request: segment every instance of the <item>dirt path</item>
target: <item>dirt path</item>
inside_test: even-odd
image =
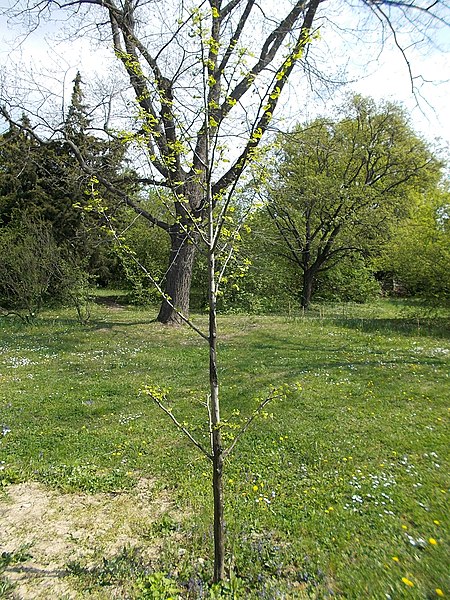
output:
[[[36,483],[25,483],[6,487],[6,494],[0,495],[0,552],[16,552],[24,547],[29,547],[28,553],[33,557],[27,561],[9,566],[4,574],[7,580],[15,584],[14,597],[21,600],[44,599],[112,598],[117,597],[111,589],[100,595],[85,594],[76,590],[75,578],[67,573],[66,566],[69,561],[82,560],[83,564],[98,562],[102,556],[111,557],[125,546],[138,546],[145,549],[146,558],[150,560],[158,551],[158,543],[148,542],[148,536],[143,537],[153,523],[170,509],[169,498],[154,493],[151,481],[142,480],[134,491],[117,494],[61,494]]]

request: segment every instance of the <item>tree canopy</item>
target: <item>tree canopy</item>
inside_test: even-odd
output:
[[[67,128],[55,126],[55,131],[65,138],[85,172],[96,176],[101,187],[113,194],[151,224],[159,227],[170,237],[171,249],[165,279],[164,298],[158,318],[162,322],[178,322],[181,314],[188,314],[191,276],[202,228],[206,218],[207,193],[210,189],[219,213],[228,206],[229,194],[233,193],[242,174],[253,158],[262,138],[269,128],[283,92],[297,65],[303,67],[309,75],[321,73],[311,56],[314,41],[320,27],[334,11],[332,2],[316,0],[270,3],[263,8],[254,0],[211,0],[188,6],[175,0],[164,3],[157,3],[104,0],[78,0],[62,3],[16,3],[9,13],[10,18],[25,19],[28,25],[38,26],[41,20],[63,18],[76,36],[89,36],[103,47],[112,46],[116,60],[128,80],[126,94],[117,94],[125,100],[111,120],[111,97],[103,102],[106,136],[125,141],[143,169],[134,182],[170,190],[170,194],[162,197],[167,209],[164,214],[148,210],[125,188],[101,173],[92,165]],[[413,2],[391,2],[361,3],[360,10],[395,33],[396,17],[408,21],[408,32],[420,31],[441,20],[440,3],[425,6],[418,0]],[[11,121],[18,104],[10,94],[2,114]]]
[[[321,118],[297,127],[288,134],[279,138],[266,206],[285,248],[285,253],[302,275],[302,306],[308,307],[312,296],[314,283],[320,272],[327,270],[347,255],[358,252],[368,254],[378,251],[400,219],[406,216],[414,204],[414,196],[437,186],[441,175],[440,164],[423,140],[414,133],[403,110],[395,104],[385,102],[378,107],[372,100],[356,96],[343,110],[344,116],[336,120]]]
[[[427,194],[420,197],[406,220],[401,223],[394,233],[391,243],[385,248],[381,263],[384,269],[394,277],[397,283],[403,287],[404,293],[422,298],[433,304],[448,301],[450,297],[450,193],[443,188]]]

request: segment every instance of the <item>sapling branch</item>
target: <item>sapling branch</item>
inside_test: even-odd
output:
[[[230,190],[228,191],[227,198],[223,205],[217,218],[217,223],[215,233],[213,237],[212,242],[213,250],[215,250],[224,224],[226,215],[229,211],[230,205],[234,195],[238,182],[238,180],[235,180],[232,185]],[[216,202],[213,195],[212,199],[213,203],[213,207],[215,208]]]
[[[237,240],[244,223],[247,216],[250,211],[250,208],[235,229],[228,244],[228,249],[226,257],[223,260],[221,269],[218,275],[215,290],[217,294],[229,263],[232,257],[235,252],[235,248],[234,244]],[[223,222],[220,227],[223,228]]]
[[[144,388],[143,393],[150,397],[161,410],[170,417],[170,418],[179,430],[183,432],[188,438],[208,459],[213,460],[213,456],[205,449],[201,443],[196,440],[186,427],[179,422],[173,414],[171,409],[166,407],[160,399],[148,388]]]
[[[148,270],[137,258],[132,252],[128,251],[128,258],[134,262],[144,274],[145,274],[161,296],[180,318],[185,323],[206,341],[209,341],[209,337],[194,324],[191,319],[187,317],[173,304],[171,300],[164,291],[159,283]],[[110,230],[116,242],[123,251],[125,249],[116,231],[110,225]]]
[[[267,404],[276,399],[284,397],[284,394],[279,391],[269,396],[262,401],[235,436],[229,447],[223,451],[223,456],[224,458],[230,454],[238,442],[243,436],[256,418],[261,412]]]

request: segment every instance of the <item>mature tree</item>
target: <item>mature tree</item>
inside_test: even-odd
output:
[[[62,18],[79,26],[78,35],[98,35],[102,45],[112,44],[116,59],[121,63],[129,81],[129,90],[136,104],[132,131],[123,132],[122,138],[135,144],[134,153],[142,152],[151,168],[142,181],[150,185],[162,186],[170,190],[169,218],[147,211],[119,185],[106,177],[99,176],[75,140],[68,140],[84,169],[97,176],[101,184],[148,220],[149,224],[162,228],[170,236],[171,248],[165,286],[165,297],[157,319],[163,322],[180,322],[180,317],[174,306],[185,316],[189,310],[189,291],[198,237],[197,224],[205,220],[205,186],[210,182],[215,203],[219,203],[224,193],[236,185],[270,123],[281,94],[297,63],[305,60],[305,51],[327,11],[324,0],[283,1],[262,7],[254,0],[211,0],[188,6],[177,1],[157,3],[105,0],[71,0],[67,2],[27,5],[24,11],[20,1],[11,12],[28,18],[37,24],[44,18]],[[425,7],[419,3],[398,1],[361,4],[392,27],[395,12],[414,11],[422,25],[427,24],[440,9],[439,2]],[[208,169],[205,151],[208,146],[213,149],[213,169]],[[310,64],[309,73],[317,70]],[[113,121],[107,116],[107,125]]]
[[[24,203],[31,202],[34,197],[38,203],[42,196],[36,188],[36,164],[33,157],[37,144],[30,135],[18,126],[11,125],[8,130],[0,136],[0,219],[2,224],[9,222],[12,216],[14,209],[18,207],[18,197]],[[24,116],[21,123],[26,128],[30,127],[30,121]]]
[[[82,80],[80,72],[77,72],[76,76],[73,82],[73,87],[71,100],[64,123],[64,127],[67,137],[73,141],[83,151],[90,141],[87,132],[91,124],[91,120],[88,113],[88,107],[85,103],[84,94],[82,88]]]
[[[435,159],[427,146],[409,126],[407,116],[399,106],[391,103],[384,103],[378,106],[370,99],[355,97],[345,109],[346,117],[336,121],[321,118],[296,128],[290,133],[279,138],[278,166],[274,168],[267,209],[285,246],[286,255],[302,273],[301,302],[304,309],[309,306],[317,276],[351,253],[360,252],[371,253],[389,236],[392,226],[407,214],[412,201],[411,194],[423,192],[437,184],[440,176],[440,163]]]
[[[72,247],[74,255],[82,259],[88,256],[92,272],[104,274],[111,262],[104,251],[105,241],[100,228],[98,215],[80,210],[90,202],[86,192],[90,185],[90,176],[83,172],[69,147],[60,139],[51,139],[42,144],[33,137],[31,121],[25,115],[18,125],[10,125],[9,130],[0,136],[0,224],[6,225],[21,212],[50,224],[55,242]],[[65,134],[88,154],[91,166],[104,175],[114,180],[124,176],[124,159],[125,149],[122,143],[112,143],[89,134],[89,121],[88,108],[84,103],[79,72],[74,81],[72,97],[64,123]],[[113,209],[117,204],[110,195],[106,198]]]

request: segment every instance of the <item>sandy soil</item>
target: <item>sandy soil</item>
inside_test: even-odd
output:
[[[4,575],[10,581],[15,583],[14,597],[21,600],[48,599],[62,600],[92,597],[74,589],[74,577],[67,577],[66,565],[68,561],[82,560],[83,565],[92,561],[98,562],[100,556],[112,556],[126,545],[144,547],[146,555],[150,560],[158,551],[157,543],[153,544],[142,536],[155,520],[170,509],[169,498],[154,493],[152,483],[143,479],[133,492],[114,494],[62,494],[36,483],[25,483],[6,487],[6,494],[0,495],[0,552],[15,552],[27,545],[32,558],[26,562],[10,565]],[[112,589],[97,598],[117,598]]]

